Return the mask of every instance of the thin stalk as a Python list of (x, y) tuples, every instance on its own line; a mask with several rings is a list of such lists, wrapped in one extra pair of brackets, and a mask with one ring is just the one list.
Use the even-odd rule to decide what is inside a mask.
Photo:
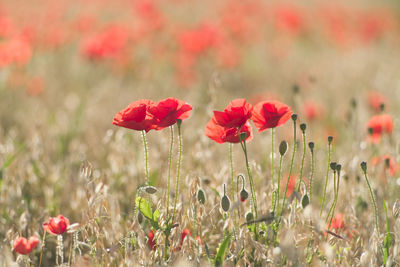
[(299, 182), (298, 180), (297, 190), (299, 193), (300, 187), (300, 185), (302, 181), (304, 164), (306, 151), (306, 135), (304, 130), (302, 134), (303, 138), (303, 151), (301, 164)]
[[(56, 252), (57, 250), (56, 261), (56, 265), (62, 264), (64, 260), (63, 243), (63, 238), (61, 234), (58, 234), (57, 237), (57, 245)], [(60, 260), (61, 262), (58, 261)]]
[(275, 188), (274, 173), (274, 128), (271, 128), (271, 162), (271, 171), (272, 189), (272, 193), (273, 191), (272, 198), (272, 204), (274, 207), (274, 211), (275, 209), (275, 202), (274, 198), (276, 198), (276, 196), (274, 197)]
[(45, 245), (46, 231), (44, 231), (42, 239), (42, 245), (40, 255), (39, 263), (39, 267), (41, 267), (43, 255)]
[[(245, 156), (246, 166), (249, 178), (251, 192), (252, 198), (252, 213), (253, 211), (255, 215), (255, 219), (257, 219), (258, 215), (257, 210), (257, 202), (256, 197), (254, 184), (252, 175), (248, 159), (247, 148), (245, 139), (240, 141), (241, 142), (242, 148)], [(240, 137), (239, 139), (241, 139)]]
[(334, 205), (336, 198), (337, 191), (336, 186), (336, 171), (334, 171), (334, 198), (331, 206), (329, 210), (325, 221), (328, 222), (329, 219), (334, 206)]
[(338, 196), (339, 192), (340, 177), (340, 173), (338, 170), (337, 175), (337, 180), (336, 191), (336, 195), (333, 208), (329, 224), (328, 229), (330, 229), (333, 217), (334, 217), (336, 205), (337, 205)]
[[(141, 132), (142, 134), (142, 138), (144, 149), (145, 168), (146, 184), (146, 186), (149, 186), (149, 178), (148, 161), (148, 150), (146, 137), (146, 133), (143, 129)], [(149, 193), (148, 198), (148, 200), (151, 207), (151, 198)]]
[(281, 173), (283, 157), (281, 154), (280, 159), (279, 168), (278, 172), (277, 187), (277, 191), (275, 193), (275, 198), (273, 208), (274, 215), (275, 213), (276, 208), (277, 204), (277, 200), (278, 202), (278, 206), (279, 208), (280, 191), (280, 185)]
[(170, 179), (171, 173), (172, 157), (172, 153), (174, 137), (173, 126), (170, 126), (170, 141), (169, 158), (168, 172), (167, 189), (167, 217), (168, 219), (169, 209), (170, 191)]
[(322, 214), (322, 212), (324, 207), (326, 196), (326, 192), (328, 180), (329, 171), (331, 158), (331, 143), (328, 139), (328, 155), (327, 168), (325, 181), (324, 190), (323, 199), (320, 212), (320, 217)]
[(232, 192), (232, 200), (234, 203), (235, 199), (235, 184), (234, 177), (233, 160), (233, 147), (232, 143), (229, 143), (229, 154), (230, 166), (230, 170), (232, 185), (231, 184)]
[[(296, 121), (295, 119), (293, 120), (294, 126), (294, 132), (292, 156), (291, 161), (288, 177), (286, 184), (285, 192), (283, 198), (283, 202), (281, 211), (281, 215), (282, 215), (285, 208), (286, 195), (287, 193), (288, 186), (292, 172), (293, 169), (294, 159), (296, 151)], [(295, 115), (292, 115), (292, 119), (293, 117)], [(296, 117), (297, 119), (297, 116)]]
[(378, 216), (377, 207), (374, 195), (373, 194), (372, 189), (367, 176), (367, 170), (366, 172), (367, 166), (365, 162), (363, 162), (362, 164), (361, 162), (361, 167), (364, 173), (364, 176), (368, 186), (370, 194), (370, 196), (374, 206), (375, 220), (375, 225), (376, 229), (378, 232), (379, 234)]
[(314, 154), (313, 147), (311, 150), (311, 171), (309, 184), (309, 188), (310, 202), (311, 204), (312, 198), (312, 193), (313, 177), (315, 169)]
[(182, 143), (181, 126), (180, 128), (181, 124), (180, 122), (177, 123), (178, 129), (178, 139), (179, 143), (178, 160), (177, 167), (176, 184), (176, 188), (174, 205), (172, 221), (174, 220), (176, 209), (177, 201), (179, 194), (179, 187), (180, 171), (181, 167), (182, 149)]

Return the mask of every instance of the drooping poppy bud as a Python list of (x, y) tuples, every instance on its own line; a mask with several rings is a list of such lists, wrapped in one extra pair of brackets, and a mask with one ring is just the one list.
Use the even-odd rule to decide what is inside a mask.
[(206, 200), (205, 191), (204, 193), (203, 189), (200, 188), (197, 193), (197, 199), (199, 203), (204, 204), (205, 204)]
[(240, 190), (240, 200), (241, 202), (245, 202), (247, 199), (249, 195), (247, 191), (246, 192), (245, 188), (242, 188), (241, 192)]

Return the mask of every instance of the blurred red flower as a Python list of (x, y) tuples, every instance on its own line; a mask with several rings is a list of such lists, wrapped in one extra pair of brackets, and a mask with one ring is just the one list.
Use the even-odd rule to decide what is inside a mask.
[[(298, 176), (292, 174), (290, 177), (286, 193), (286, 197), (289, 198), (292, 194), (296, 187), (297, 179), (298, 181)], [(286, 184), (288, 180), (288, 174), (285, 179), (283, 179), (281, 186), (283, 189), (284, 190), (285, 190)]]
[[(333, 229), (337, 230), (346, 228), (345, 227), (345, 223), (344, 222), (342, 213), (337, 213), (332, 219), (331, 225), (329, 229), (329, 230)], [(329, 225), (328, 223), (327, 228)]]
[(149, 111), (153, 115), (156, 120), (156, 125), (155, 129), (160, 130), (172, 125), (176, 123), (178, 119), (182, 121), (186, 119), (190, 116), (192, 110), (192, 106), (188, 104), (181, 100), (171, 97), (160, 101), (156, 104), (150, 107)]
[(384, 133), (391, 134), (393, 130), (394, 124), (393, 119), (390, 115), (386, 114), (382, 114), (384, 115), (376, 115), (370, 118), (370, 119), (367, 124), (367, 128), (369, 132), (370, 136), (370, 140), (374, 143), (379, 143), (381, 139), (382, 134)]
[(310, 100), (306, 102), (305, 102), (303, 107), (303, 111), (307, 120), (312, 121), (322, 116), (323, 111), (322, 107), (315, 102), (315, 101)]
[(185, 228), (181, 234), (181, 241), (180, 245), (182, 245), (187, 235), (188, 236), (192, 237), (192, 235), (189, 229), (187, 228)]
[(147, 243), (149, 247), (151, 250), (155, 250), (156, 248), (156, 243), (154, 239), (154, 232), (152, 229), (150, 232), (149, 230), (148, 237), (147, 235), (148, 239)]
[(380, 112), (382, 104), (387, 105), (387, 100), (385, 96), (379, 92), (375, 91), (370, 91), (368, 95), (368, 102), (371, 108), (375, 110), (376, 112)]
[(33, 236), (28, 239), (28, 241), (26, 238), (22, 237), (18, 237), (14, 242), (14, 243), (13, 247), (16, 252), (23, 255), (26, 255), (32, 252), (33, 249), (37, 246), (39, 242), (39, 238), (35, 236)]
[(253, 110), (251, 119), (252, 119), (256, 127), (261, 132), (265, 130), (270, 128), (274, 128), (282, 125), (287, 122), (292, 114), (291, 108), (288, 106), (278, 101), (264, 101), (255, 105)]
[(43, 223), (42, 227), (43, 227), (44, 230), (53, 235), (56, 235), (63, 234), (67, 229), (70, 224), (69, 220), (61, 215), (56, 216), (58, 217), (51, 217), (48, 222)]
[(154, 106), (154, 102), (150, 100), (146, 99), (142, 99), (137, 101), (133, 102), (126, 108), (115, 115), (113, 120), (113, 124), (119, 126), (134, 130), (141, 131), (143, 130), (147, 132), (151, 130), (156, 128), (156, 120), (152, 113), (150, 113), (150, 108)]

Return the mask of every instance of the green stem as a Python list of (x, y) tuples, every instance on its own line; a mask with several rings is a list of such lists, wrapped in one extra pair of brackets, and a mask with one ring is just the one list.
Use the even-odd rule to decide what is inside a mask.
[(304, 164), (306, 151), (306, 137), (305, 130), (302, 135), (303, 137), (303, 152), (301, 164), (299, 182), (298, 180), (297, 190), (299, 193), (300, 189), (300, 185), (302, 181)]
[(229, 154), (230, 166), (230, 170), (232, 185), (231, 184), (232, 192), (232, 200), (234, 203), (235, 199), (235, 184), (234, 177), (233, 160), (233, 151), (232, 147), (233, 147), (232, 143), (229, 143)]
[(378, 219), (378, 215), (376, 202), (373, 194), (372, 189), (367, 176), (366, 169), (365, 171), (363, 170), (366, 181), (369, 189), (370, 195), (372, 201), (374, 206), (375, 220), (375, 226), (377, 231), (379, 232)]
[[(146, 184), (146, 186), (149, 186), (149, 178), (148, 161), (148, 150), (146, 137), (146, 133), (143, 129), (142, 132), (142, 138), (144, 149), (145, 168)], [(150, 207), (151, 205), (151, 198), (149, 193), (148, 195), (148, 199)]]
[(167, 189), (167, 217), (168, 219), (169, 209), (170, 189), (170, 178), (171, 174), (172, 156), (173, 143), (174, 137), (173, 126), (170, 126), (170, 141), (169, 158), (168, 172)]
[(335, 211), (335, 210), (337, 203), (339, 191), (340, 176), (340, 172), (338, 172), (337, 179), (336, 191), (334, 204), (330, 220), (329, 224), (328, 229), (330, 229), (333, 217), (334, 217)]
[(177, 170), (176, 181), (176, 188), (174, 205), (173, 214), (173, 220), (174, 220), (176, 209), (177, 201), (179, 194), (179, 187), (180, 171), (181, 167), (182, 149), (182, 139), (180, 123), (177, 124), (178, 128), (178, 139), (179, 143), (178, 160)]
[(278, 172), (277, 187), (277, 191), (275, 193), (275, 198), (273, 208), (274, 215), (275, 213), (276, 208), (277, 204), (277, 200), (278, 202), (278, 206), (279, 208), (280, 191), (280, 185), (281, 173), (283, 157), (281, 154), (280, 159), (279, 168)]
[(283, 202), (281, 211), (281, 215), (282, 215), (285, 208), (285, 204), (287, 191), (290, 178), (292, 173), (294, 161), (294, 159), (296, 151), (296, 120), (293, 120), (294, 124), (294, 139), (293, 146), (292, 155), (290, 167), (288, 177), (286, 184), (285, 192), (283, 198)]
[(309, 186), (310, 204), (312, 200), (312, 193), (313, 177), (315, 169), (314, 157), (314, 153), (315, 152), (311, 151), (311, 172)]
[(248, 158), (246, 142), (245, 140), (241, 140), (241, 138), (239, 138), (242, 146), (243, 151), (245, 156), (246, 166), (249, 178), (251, 192), (252, 198), (252, 213), (253, 211), (255, 215), (255, 219), (257, 219), (258, 215), (257, 210), (257, 203), (254, 185), (253, 179), (249, 163)]
[(334, 199), (331, 206), (329, 210), (325, 221), (328, 222), (329, 219), (334, 206), (334, 205), (336, 198), (337, 191), (336, 186), (336, 171), (334, 171)]
[(42, 245), (40, 255), (39, 263), (39, 267), (41, 267), (42, 263), (43, 254), (45, 245), (46, 231), (44, 231), (42, 239)]
[(274, 195), (275, 188), (274, 173), (274, 128), (271, 128), (271, 155), (272, 153), (271, 160), (271, 171), (272, 189), (272, 193), (273, 191), (272, 198), (272, 204), (274, 207), (275, 209), (274, 202), (275, 204)]
[(324, 206), (326, 198), (326, 192), (328, 180), (329, 171), (331, 158), (331, 144), (329, 141), (328, 146), (328, 155), (327, 168), (325, 181), (324, 190), (323, 199), (321, 207), (320, 215), (321, 217), (322, 213)]

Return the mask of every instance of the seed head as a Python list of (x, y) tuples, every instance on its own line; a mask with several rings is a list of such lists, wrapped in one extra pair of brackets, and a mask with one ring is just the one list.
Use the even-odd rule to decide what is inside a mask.
[(284, 156), (287, 151), (288, 147), (288, 143), (286, 141), (282, 141), (279, 146), (279, 151), (281, 156)]

